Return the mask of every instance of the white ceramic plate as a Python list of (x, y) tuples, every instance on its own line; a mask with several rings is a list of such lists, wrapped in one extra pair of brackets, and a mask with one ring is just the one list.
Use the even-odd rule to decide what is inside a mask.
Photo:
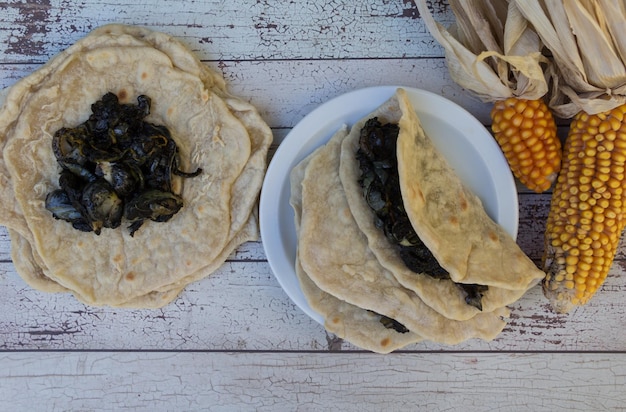
[[(350, 126), (377, 108), (395, 93), (397, 86), (386, 86), (361, 89), (336, 97), (314, 110), (295, 126), (278, 148), (267, 170), (260, 198), (260, 222), (261, 238), (269, 264), (278, 282), (295, 304), (313, 319), (323, 324), (323, 318), (309, 306), (301, 290), (295, 271), (295, 260), (297, 243), (293, 211), (289, 203), (290, 193), (289, 175), (293, 167), (319, 146), (324, 144), (344, 124)], [(454, 168), (465, 184), (480, 197), (488, 214), (515, 238), (517, 234), (518, 220), (518, 201), (516, 188), (513, 177), (502, 153), (494, 139), (481, 123), (468, 112), (454, 103), (438, 95), (418, 89), (403, 87), (407, 92), (426, 132)]]

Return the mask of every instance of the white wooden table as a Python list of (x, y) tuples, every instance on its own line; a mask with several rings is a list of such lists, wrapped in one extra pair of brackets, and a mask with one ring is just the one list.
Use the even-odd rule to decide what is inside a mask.
[[(66, 294), (44, 294), (30, 289), (14, 271), (6, 228), (0, 230), (0, 410), (116, 410), (123, 407), (140, 410), (531, 410), (617, 410), (626, 408), (626, 264), (625, 247), (621, 248), (605, 285), (589, 305), (564, 316), (551, 312), (538, 286), (512, 306), (512, 319), (501, 335), (492, 342), (472, 341), (453, 347), (424, 342), (388, 355), (371, 354), (329, 335), (291, 302), (271, 273), (261, 242), (243, 244), (213, 276), (189, 286), (175, 302), (159, 310), (133, 310), (87, 307)], [(413, 0), (321, 1), (214, 0), (198, 1), (121, 0), (72, 2), (56, 0), (0, 2), (0, 88), (10, 86), (97, 26), (111, 22), (142, 25), (177, 36), (211, 66), (223, 72), (230, 90), (255, 104), (274, 131), (276, 144), (311, 110), (331, 98), (360, 87), (394, 84), (422, 88), (439, 94), (463, 106), (487, 125), (489, 105), (478, 102), (450, 80), (441, 51), (421, 22)], [(520, 192), (519, 244), (537, 263), (541, 259), (544, 227), (550, 196)], [(437, 20), (450, 23), (452, 16), (444, 0), (433, 2)]]

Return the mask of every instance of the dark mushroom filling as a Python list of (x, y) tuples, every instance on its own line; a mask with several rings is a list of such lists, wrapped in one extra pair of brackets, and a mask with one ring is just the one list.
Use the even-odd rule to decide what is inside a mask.
[[(404, 263), (410, 270), (418, 274), (425, 273), (437, 279), (450, 279), (449, 273), (441, 267), (431, 252), (424, 244), (414, 230), (405, 211), (400, 188), (397, 164), (396, 146), (399, 129), (398, 125), (390, 123), (382, 124), (376, 117), (368, 120), (360, 132), (359, 147), (356, 157), (359, 162), (361, 173), (359, 181), (365, 200), (374, 213), (375, 225), (382, 230), (389, 241), (397, 247), (398, 252)], [(455, 283), (463, 290), (467, 304), (482, 310), (482, 297), (488, 286), (483, 285)]]
[(380, 317), (379, 321), (384, 327), (388, 329), (392, 329), (399, 333), (407, 333), (410, 331), (404, 325), (397, 321), (393, 319), (383, 315), (379, 315)]
[(67, 221), (77, 230), (99, 234), (102, 228), (118, 228), (124, 219), (128, 220), (131, 237), (146, 220), (165, 222), (181, 209), (183, 201), (180, 195), (173, 193), (171, 180), (173, 174), (188, 178), (201, 174), (201, 168), (191, 173), (179, 170), (178, 148), (166, 127), (149, 123), (143, 120), (150, 112), (151, 99), (143, 94), (137, 98), (137, 104), (120, 104), (115, 94), (109, 92), (91, 106), (92, 113), (87, 121), (73, 128), (61, 128), (53, 136), (52, 149), (61, 168), (59, 179), (60, 188), (49, 193), (46, 198), (45, 206), (55, 218)]

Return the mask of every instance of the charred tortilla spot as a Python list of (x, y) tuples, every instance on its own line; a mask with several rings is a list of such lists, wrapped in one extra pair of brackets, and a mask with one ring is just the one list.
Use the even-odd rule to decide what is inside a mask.
[(333, 323), (336, 324), (340, 323), (340, 319), (338, 317), (334, 317), (332, 320)]
[(465, 212), (466, 211), (468, 210), (469, 205), (466, 198), (462, 192), (459, 199), (459, 202), (461, 211)]
[(123, 256), (119, 254), (118, 254), (114, 256), (113, 259), (114, 262), (119, 264), (120, 263), (122, 262), (123, 258)]
[(383, 348), (384, 347), (388, 346), (390, 343), (390, 339), (388, 338), (386, 338), (384, 339), (380, 342), (380, 344)]
[(167, 114), (170, 118), (172, 116), (174, 112), (174, 108), (173, 107), (169, 107), (171, 108), (168, 108), (167, 113)]
[(135, 274), (133, 272), (129, 272), (125, 275), (125, 279), (128, 281), (133, 281), (135, 278)]
[(148, 78), (148, 73), (146, 72), (142, 72), (141, 77), (144, 81), (145, 80)]
[(489, 233), (489, 237), (493, 242), (497, 242), (498, 240), (498, 235), (494, 231), (490, 231)]
[(125, 89), (121, 89), (117, 94), (120, 101), (125, 101), (128, 97), (128, 93)]

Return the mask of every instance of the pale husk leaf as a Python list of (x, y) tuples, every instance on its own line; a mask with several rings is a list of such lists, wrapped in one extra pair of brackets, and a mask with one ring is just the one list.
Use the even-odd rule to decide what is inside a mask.
[(626, 82), (626, 69), (623, 58), (626, 47), (624, 40), (618, 41), (620, 28), (623, 28), (626, 17), (625, 8), (612, 1), (592, 1), (581, 0), (561, 1), (547, 0), (535, 1), (513, 0), (524, 17), (531, 23), (545, 45), (549, 48), (560, 76), (557, 88), (550, 101), (550, 106), (558, 116), (565, 118), (571, 117), (581, 110), (591, 114), (609, 110), (624, 103), (624, 94)]
[(514, 96), (527, 99), (539, 99), (547, 93), (548, 88), (542, 65), (549, 63), (540, 53), (542, 45), (538, 37), (526, 23), (514, 6), (510, 4), (504, 9), (501, 3), (486, 1), (477, 2), (458, 0), (450, 2), (457, 18), (456, 30), (448, 30), (435, 21), (429, 10), (425, 0), (418, 0), (417, 5), (424, 22), (433, 36), (444, 47), (446, 60), (451, 77), (458, 84), (471, 91), (483, 101), (488, 102), (505, 99)]
[(593, 14), (584, 5), (577, 1), (565, 1), (563, 5), (568, 16), (569, 22), (577, 41), (589, 82), (597, 87), (609, 89), (623, 85), (626, 81), (626, 69), (615, 48), (610, 35), (602, 26), (606, 28), (604, 13), (600, 10), (595, 9)]
[(626, 61), (626, 36), (623, 35), (626, 33), (626, 3), (624, 2), (612, 0), (599, 0), (598, 2), (604, 11), (606, 21), (607, 29), (613, 41), (622, 61)]
[(493, 50), (502, 53), (502, 49), (504, 26), (502, 17), (494, 7), (490, 1), (478, 0), (451, 0), (450, 5), (455, 17), (458, 29), (457, 38), (461, 42), (474, 53), (477, 54), (484, 50)]

